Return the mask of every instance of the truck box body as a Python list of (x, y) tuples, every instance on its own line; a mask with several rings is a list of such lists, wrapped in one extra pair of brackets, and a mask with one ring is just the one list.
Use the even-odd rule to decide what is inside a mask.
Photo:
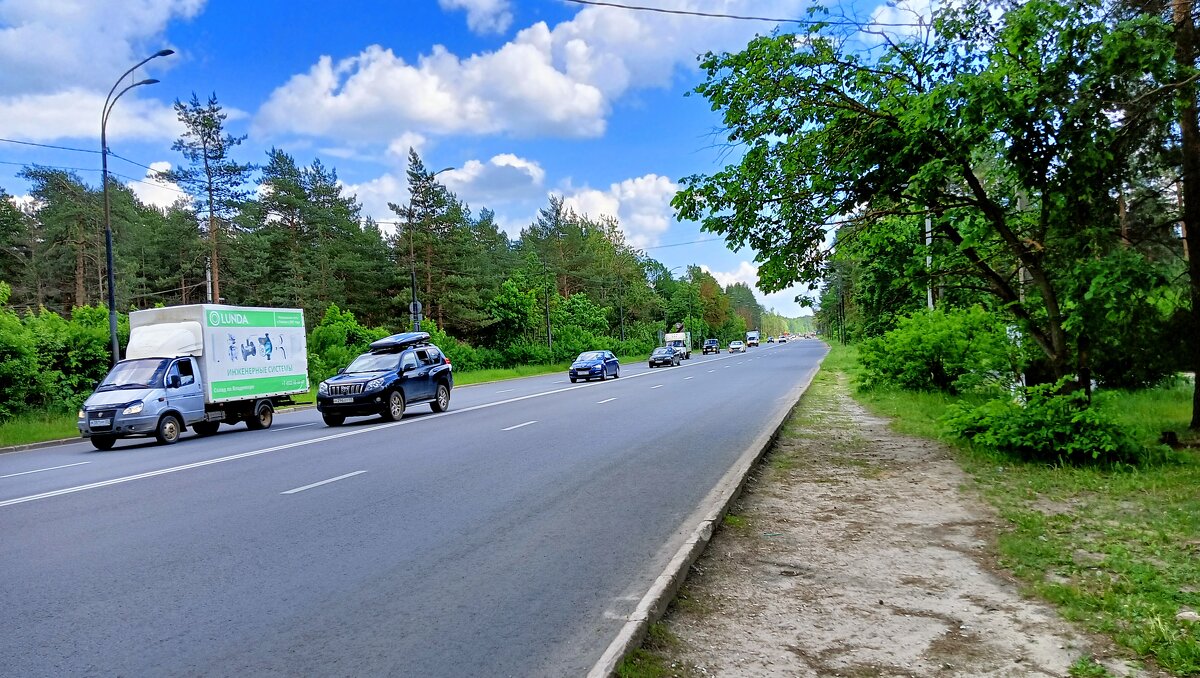
[(309, 389), (307, 367), (306, 337), (302, 310), (200, 304), (134, 311), (130, 315), (130, 341), (125, 358), (196, 356), (203, 384), (206, 404), (306, 393)]
[(760, 332), (756, 330), (757, 331), (746, 331), (746, 344), (748, 347), (755, 346), (759, 346), (760, 340)]
[(275, 406), (290, 401), (289, 396), (308, 392), (306, 337), (302, 309), (275, 309), (203, 304), (135, 311), (130, 314), (130, 337), (125, 359), (117, 363), (84, 403), (78, 414), (78, 427), (82, 436), (90, 439), (97, 449), (110, 449), (118, 438), (154, 436), (162, 443), (172, 443), (189, 427), (201, 436), (215, 433), (219, 425), (246, 422), (248, 429), (270, 428)]
[(665, 346), (671, 346), (684, 354), (684, 359), (690, 359), (691, 339), (690, 332), (676, 332), (672, 333), (665, 333), (663, 338)]

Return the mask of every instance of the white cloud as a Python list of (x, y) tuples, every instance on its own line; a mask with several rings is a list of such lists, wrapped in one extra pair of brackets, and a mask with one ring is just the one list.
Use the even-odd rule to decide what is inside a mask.
[[(369, 216), (380, 222), (393, 222), (400, 218), (388, 206), (389, 202), (406, 206), (409, 196), (406, 176), (386, 173), (379, 177), (359, 184), (343, 184), (343, 195), (356, 195), (363, 208), (363, 217)], [(381, 223), (381, 229), (386, 233), (395, 232), (394, 224)]]
[(723, 288), (736, 283), (743, 283), (749, 286), (766, 310), (772, 310), (786, 317), (797, 317), (803, 315), (811, 315), (812, 311), (803, 307), (794, 299), (799, 295), (812, 298), (813, 294), (800, 287), (793, 287), (766, 295), (757, 287), (758, 279), (758, 267), (747, 261), (741, 260), (735, 270), (726, 272), (712, 270), (709, 266), (701, 264), (700, 268), (713, 276)]
[(641, 177), (629, 179), (611, 185), (607, 191), (585, 188), (564, 194), (564, 203), (578, 213), (593, 217), (608, 216), (616, 218), (629, 243), (636, 248), (650, 247), (658, 244), (662, 236), (673, 222), (673, 211), (669, 203), (679, 187), (668, 178), (654, 174), (648, 174)]
[(486, 204), (497, 201), (533, 199), (541, 196), (545, 172), (538, 163), (510, 154), (501, 154), (493, 157), (485, 163), (478, 160), (470, 160), (461, 168), (440, 174), (439, 179), (467, 203)]
[[(0, 90), (7, 97), (31, 94), (43, 94), (67, 87), (95, 87), (97, 83), (113, 83), (126, 69), (166, 46), (164, 32), (170, 21), (195, 17), (204, 6), (204, 0), (5, 0), (0, 3)], [(171, 60), (181, 58), (177, 55), (154, 60), (136, 75), (143, 78), (170, 65)]]
[(413, 150), (419, 155), (423, 155), (425, 151), (433, 146), (425, 135), (413, 132), (405, 132), (399, 136), (391, 140), (387, 149), (387, 155), (392, 159), (407, 165), (409, 158), (409, 150)]
[(127, 186), (143, 203), (165, 209), (170, 207), (181, 200), (190, 203), (190, 198), (177, 184), (163, 179), (161, 173), (171, 170), (172, 166), (169, 161), (152, 162), (149, 169), (142, 180), (127, 182)]
[[(256, 117), (256, 133), (351, 136), (359, 143), (377, 143), (394, 138), (400, 128), (431, 134), (593, 137), (603, 134), (614, 102), (632, 89), (668, 86), (679, 68), (695, 68), (695, 56), (708, 50), (739, 50), (754, 33), (770, 31), (770, 25), (628, 11), (606, 7), (588, 7), (552, 28), (542, 21), (529, 26), (497, 50), (459, 58), (440, 45), (410, 64), (380, 44), (369, 46), (358, 55), (336, 61), (324, 55), (305, 73), (297, 74), (273, 92)], [(764, 0), (755, 5), (756, 12), (798, 17), (804, 4), (801, 0)], [(713, 3), (694, 0), (672, 0), (665, 7), (714, 11), (745, 9), (735, 0)], [(494, 5), (477, 0), (452, 0), (452, 6), (484, 8)]]
[[(99, 119), (104, 103), (104, 95), (79, 89), (72, 89), (50, 94), (31, 94), (12, 97), (0, 97), (0, 136), (33, 141), (46, 141), (63, 138), (93, 138), (98, 140), (100, 135)], [(172, 107), (156, 101), (137, 99), (128, 94), (114, 107), (106, 128), (109, 147), (119, 149), (121, 141), (168, 140), (177, 138), (183, 130)]]
[(440, 7), (444, 10), (467, 9), (467, 25), (473, 32), (481, 34), (488, 33), (503, 33), (511, 24), (513, 18), (509, 9), (510, 5), (508, 0), (439, 0)]

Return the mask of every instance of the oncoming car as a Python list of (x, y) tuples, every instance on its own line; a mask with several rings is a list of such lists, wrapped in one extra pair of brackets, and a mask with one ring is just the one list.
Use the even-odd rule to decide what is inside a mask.
[(719, 341), (714, 338), (704, 339), (702, 350), (702, 354), (706, 355), (710, 352), (717, 354), (720, 353)]
[(680, 366), (680, 354), (673, 348), (668, 346), (657, 348), (650, 354), (648, 364), (650, 368), (661, 366)]
[(451, 363), (438, 348), (429, 342), (430, 334), (423, 332), (408, 332), (387, 337), (370, 344), (369, 352), (359, 356), (336, 375), (318, 385), (317, 406), (327, 426), (338, 426), (344, 423), (347, 416), (364, 416), (379, 415), (388, 421), (400, 420), (409, 404), (428, 402), (435, 413), (448, 410), (453, 380)]
[(735, 352), (746, 353), (746, 346), (744, 342), (739, 340), (735, 340), (730, 343), (728, 349), (729, 353), (737, 353)]
[(620, 378), (620, 366), (617, 358), (611, 351), (603, 350), (582, 352), (571, 365), (568, 372), (569, 379), (573, 383), (580, 379), (590, 380), (594, 378), (604, 381), (607, 377)]

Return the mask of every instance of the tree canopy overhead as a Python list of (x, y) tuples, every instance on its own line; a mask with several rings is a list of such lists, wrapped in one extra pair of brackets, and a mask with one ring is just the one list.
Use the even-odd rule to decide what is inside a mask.
[(722, 113), (729, 141), (744, 150), (738, 161), (713, 174), (687, 177), (673, 203), (680, 218), (702, 221), (704, 229), (724, 235), (732, 247), (750, 246), (761, 253), (760, 287), (775, 291), (798, 281), (815, 282), (826, 271), (828, 231), (841, 227), (842, 241), (873, 232), (903, 217), (927, 218), (952, 260), (945, 266), (990, 295), (993, 305), (1011, 314), (1030, 343), (1039, 347), (1048, 371), (1056, 378), (1073, 373), (1086, 380), (1090, 325), (1081, 315), (1096, 292), (1078, 279), (1095, 273), (1095, 263), (1129, 266), (1117, 205), (1147, 141), (1171, 114), (1158, 95), (1171, 83), (1173, 51), (1170, 25), (1154, 14), (1121, 14), (1096, 1), (1033, 0), (1013, 7), (971, 2), (938, 11), (931, 26), (907, 36), (883, 36), (872, 46), (834, 26), (816, 24), (804, 35), (780, 34), (757, 38), (739, 53), (708, 54), (701, 60), (708, 79), (695, 90)]

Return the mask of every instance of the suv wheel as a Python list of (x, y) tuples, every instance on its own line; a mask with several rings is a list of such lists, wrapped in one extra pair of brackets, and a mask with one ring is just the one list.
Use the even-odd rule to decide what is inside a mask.
[(322, 417), (324, 422), (327, 426), (334, 427), (341, 426), (345, 421), (345, 415), (329, 414), (323, 414)]
[(382, 413), (384, 420), (389, 421), (397, 421), (401, 419), (405, 410), (405, 403), (404, 398), (400, 391), (396, 390), (390, 393)]
[(430, 405), (432, 411), (436, 413), (444, 412), (448, 409), (450, 400), (450, 388), (444, 383), (439, 383), (437, 387), (436, 393), (434, 401)]

